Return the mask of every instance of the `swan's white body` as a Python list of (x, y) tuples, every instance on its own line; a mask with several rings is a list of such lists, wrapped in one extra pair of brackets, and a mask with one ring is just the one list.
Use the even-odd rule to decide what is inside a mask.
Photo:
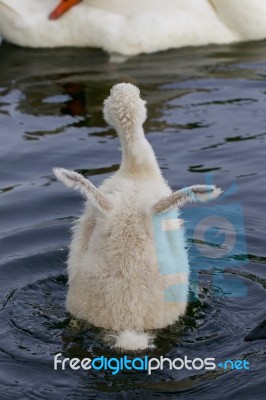
[[(110, 97), (105, 101), (104, 113), (106, 121), (117, 130), (122, 146), (123, 155), (121, 167), (118, 172), (108, 179), (97, 189), (87, 180), (75, 172), (57, 168), (54, 174), (67, 186), (79, 189), (88, 199), (85, 211), (75, 227), (68, 263), (69, 289), (67, 300), (67, 308), (76, 317), (88, 321), (96, 326), (119, 332), (114, 346), (128, 350), (145, 349), (149, 344), (149, 337), (144, 331), (149, 329), (162, 328), (175, 322), (185, 311), (187, 303), (189, 268), (184, 236), (179, 224), (178, 210), (174, 222), (174, 229), (180, 229), (178, 240), (173, 240), (169, 235), (164, 257), (168, 258), (169, 252), (176, 257), (177, 268), (173, 274), (164, 274), (159, 269), (153, 227), (153, 216), (158, 215), (172, 208), (176, 209), (185, 202), (199, 200), (204, 201), (219, 196), (220, 190), (212, 186), (197, 185), (185, 190), (173, 193), (162, 176), (153, 151), (144, 135), (142, 125), (146, 117), (145, 102), (140, 99), (138, 89), (130, 84), (119, 84), (112, 89)], [(172, 285), (179, 285), (180, 296), (178, 301), (165, 297), (165, 291)]]
[(106, 0), (84, 0), (59, 19), (51, 22), (47, 17), (57, 4), (59, 0), (0, 0), (0, 33), (6, 40), (22, 46), (37, 47), (81, 46), (98, 47), (107, 51), (128, 55), (135, 55), (141, 53), (146, 53), (191, 45), (221, 44), (247, 40), (257, 40), (266, 38), (266, 0), (260, 0)]

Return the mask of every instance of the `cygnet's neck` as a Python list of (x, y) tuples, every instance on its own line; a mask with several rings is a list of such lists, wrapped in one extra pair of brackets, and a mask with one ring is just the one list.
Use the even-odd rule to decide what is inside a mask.
[(121, 142), (122, 148), (122, 162), (120, 168), (120, 172), (124, 174), (133, 176), (137, 178), (162, 178), (161, 172), (159, 167), (153, 150), (150, 144), (146, 139), (144, 135), (143, 128), (141, 127), (134, 132), (134, 134), (119, 134)]

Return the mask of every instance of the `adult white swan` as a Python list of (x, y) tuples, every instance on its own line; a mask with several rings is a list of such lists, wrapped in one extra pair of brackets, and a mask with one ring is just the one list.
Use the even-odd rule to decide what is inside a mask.
[[(0, 0), (0, 33), (8, 41), (22, 46), (35, 47), (85, 46), (102, 48), (107, 51), (130, 55), (145, 53), (191, 45), (221, 44), (249, 40), (257, 40), (266, 38), (266, 0), (112, 0), (62, 0), (59, 5), (57, 0)], [(63, 14), (62, 18), (56, 18)]]

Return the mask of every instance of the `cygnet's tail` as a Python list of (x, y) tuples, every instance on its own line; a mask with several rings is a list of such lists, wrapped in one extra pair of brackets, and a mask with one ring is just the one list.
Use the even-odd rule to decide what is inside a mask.
[(153, 341), (154, 337), (152, 335), (143, 332), (139, 333), (132, 330), (125, 330), (113, 335), (111, 335), (112, 340), (115, 340), (114, 344), (111, 347), (116, 349), (120, 351), (141, 351), (147, 349), (151, 349), (155, 347), (153, 343)]

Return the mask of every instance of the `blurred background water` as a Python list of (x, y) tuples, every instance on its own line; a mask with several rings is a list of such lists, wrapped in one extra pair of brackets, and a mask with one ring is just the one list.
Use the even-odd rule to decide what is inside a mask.
[[(0, 47), (0, 299), (0, 399), (138, 399), (170, 398), (191, 399), (265, 399), (265, 341), (244, 342), (244, 336), (265, 317), (266, 262), (264, 241), (265, 215), (266, 53), (266, 42), (259, 42), (216, 47), (188, 48), (149, 55), (143, 55), (117, 63), (102, 51), (84, 49), (28, 50), (5, 44)], [(250, 363), (250, 371), (227, 370), (207, 371), (157, 371), (150, 377), (144, 372), (122, 372), (114, 377), (110, 371), (53, 371), (53, 355), (60, 352), (66, 357), (91, 357), (116, 355), (101, 341), (101, 330), (88, 326), (76, 326), (64, 309), (67, 284), (65, 263), (71, 223), (81, 213), (83, 201), (79, 196), (56, 181), (52, 173), (52, 167), (61, 166), (74, 169), (89, 177), (96, 185), (119, 168), (120, 156), (119, 141), (114, 131), (107, 127), (102, 117), (102, 104), (112, 85), (124, 81), (137, 84), (148, 103), (149, 116), (145, 126), (147, 137), (155, 149), (160, 166), (173, 189), (205, 182), (207, 173), (213, 173), (214, 183), (226, 190), (235, 182), (239, 189), (229, 197), (232, 204), (238, 204), (243, 208), (247, 251), (237, 256), (244, 261), (225, 270), (226, 276), (237, 278), (247, 289), (246, 297), (232, 298), (213, 281), (212, 270), (201, 271), (198, 300), (190, 303), (187, 314), (179, 323), (158, 332), (155, 351), (146, 353), (151, 356), (182, 357), (215, 357), (220, 360), (246, 358)], [(193, 244), (193, 232), (188, 232), (189, 240)], [(242, 226), (234, 226), (237, 232)]]

